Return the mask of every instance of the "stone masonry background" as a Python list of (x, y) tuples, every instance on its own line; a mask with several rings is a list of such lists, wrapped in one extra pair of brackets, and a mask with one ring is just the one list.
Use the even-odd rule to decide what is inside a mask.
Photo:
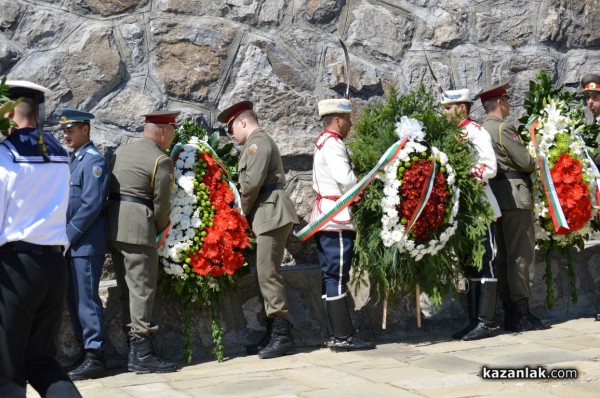
[[(444, 88), (469, 88), (474, 93), (500, 81), (510, 81), (514, 121), (522, 112), (521, 105), (530, 80), (541, 68), (551, 73), (556, 82), (575, 89), (583, 72), (600, 72), (600, 0), (362, 0), (37, 0), (0, 0), (0, 76), (34, 81), (55, 91), (45, 106), (50, 128), (62, 139), (56, 127), (56, 107), (79, 108), (93, 112), (92, 139), (109, 159), (118, 145), (141, 137), (144, 113), (166, 109), (182, 109), (182, 116), (217, 129), (216, 116), (221, 109), (243, 98), (253, 100), (262, 123), (279, 145), (289, 181), (287, 188), (305, 224), (314, 199), (311, 183), (313, 141), (321, 128), (315, 105), (322, 99), (340, 96), (345, 88), (343, 55), (338, 39), (345, 41), (350, 53), (351, 93), (357, 118), (363, 106), (381, 99), (392, 85), (404, 93), (422, 84), (434, 88), (426, 63), (425, 53)], [(286, 261), (290, 269), (314, 268), (317, 262), (313, 243), (301, 243), (292, 237), (289, 241)], [(591, 297), (600, 281), (595, 256), (586, 254), (577, 270), (579, 287)], [(402, 328), (414, 314), (411, 303), (403, 299), (397, 307)], [(539, 266), (536, 272), (537, 304), (543, 303), (544, 289)], [(308, 320), (318, 310), (318, 293), (304, 309)], [(253, 326), (245, 314), (246, 322), (235, 321), (235, 330)], [(300, 278), (313, 279), (314, 289), (319, 290), (317, 274)], [(564, 261), (558, 258), (555, 265), (558, 274)], [(305, 327), (318, 331), (319, 321)], [(113, 323), (119, 317), (115, 302)], [(248, 292), (248, 301), (257, 292)]]

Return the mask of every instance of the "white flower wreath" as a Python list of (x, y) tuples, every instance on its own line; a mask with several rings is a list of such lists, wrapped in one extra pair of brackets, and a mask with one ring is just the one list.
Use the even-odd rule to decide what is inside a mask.
[(170, 214), (171, 224), (171, 231), (157, 253), (162, 257), (162, 264), (166, 273), (182, 279), (188, 279), (189, 266), (181, 261), (180, 254), (194, 246), (195, 229), (199, 228), (202, 224), (199, 209), (197, 205), (198, 201), (194, 192), (195, 173), (194, 168), (202, 145), (206, 145), (196, 137), (192, 137), (188, 143), (183, 146), (175, 163), (175, 182), (171, 197), (171, 210)]
[(408, 141), (394, 161), (385, 168), (381, 178), (384, 183), (384, 196), (381, 202), (383, 210), (381, 239), (386, 247), (390, 247), (396, 244), (400, 252), (407, 252), (417, 261), (421, 260), (426, 254), (435, 255), (441, 250), (456, 231), (457, 225), (455, 218), (458, 212), (460, 192), (459, 188), (455, 185), (456, 177), (453, 169), (449, 163), (447, 155), (432, 146), (431, 152), (445, 169), (444, 173), (448, 184), (451, 188), (453, 193), (451, 214), (446, 228), (441, 232), (436, 231), (431, 237), (427, 244), (418, 244), (405, 235), (405, 226), (401, 223), (397, 209), (401, 201), (399, 190), (402, 183), (398, 178), (398, 170), (402, 162), (411, 162), (411, 154), (427, 152), (427, 147), (417, 142)]

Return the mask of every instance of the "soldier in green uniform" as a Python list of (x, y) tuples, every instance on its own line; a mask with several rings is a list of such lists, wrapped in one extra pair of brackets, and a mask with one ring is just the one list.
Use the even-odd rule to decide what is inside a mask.
[[(593, 123), (600, 125), (600, 75), (589, 73), (583, 76), (581, 80), (581, 87), (586, 98), (587, 106), (591, 113), (593, 118)], [(600, 150), (593, 159), (596, 166), (600, 168)], [(595, 321), (600, 321), (600, 313), (597, 313), (595, 317)], [(595, 138), (600, 142), (600, 135)]]
[(218, 121), (227, 124), (229, 133), (238, 144), (244, 146), (238, 165), (239, 181), (241, 192), (242, 209), (247, 218), (256, 237), (257, 255), (257, 276), (260, 289), (264, 302), (264, 307), (271, 330), (268, 343), (258, 351), (259, 358), (273, 358), (294, 353), (295, 347), (288, 318), (287, 294), (280, 268), (284, 253), (285, 244), (294, 224), (299, 222), (294, 206), (284, 189), (286, 180), (281, 157), (277, 145), (265, 130), (261, 129), (251, 101), (242, 101), (231, 106), (221, 112), (217, 117)]
[(510, 113), (509, 98), (507, 94), (508, 82), (483, 90), (479, 95), (487, 116), (482, 126), (490, 133), (497, 161), (497, 174), (489, 183), (501, 209), (501, 216), (495, 224), (497, 251), (495, 262), (497, 271), (499, 297), (502, 301), (505, 314), (504, 326), (507, 331), (517, 332), (546, 329), (543, 323), (529, 311), (529, 300), (531, 296), (530, 273), (534, 266), (535, 244), (535, 234), (533, 220), (533, 208), (530, 175), (534, 171), (535, 164), (514, 126), (504, 120)]
[(162, 360), (154, 353), (152, 338), (159, 328), (152, 321), (152, 317), (158, 274), (158, 257), (156, 243), (157, 234), (169, 227), (170, 195), (174, 180), (173, 161), (163, 152), (169, 148), (174, 138), (175, 120), (180, 111), (173, 112), (155, 112), (145, 115), (144, 135), (142, 139), (119, 147), (113, 157), (109, 196), (107, 235), (120, 291), (124, 323), (128, 325), (129, 345), (128, 370), (136, 373), (169, 372), (176, 370), (176, 365)]

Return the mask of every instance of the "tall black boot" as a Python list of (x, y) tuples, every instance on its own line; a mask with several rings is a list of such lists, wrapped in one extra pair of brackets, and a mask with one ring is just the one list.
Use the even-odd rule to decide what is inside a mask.
[(257, 343), (245, 346), (248, 355), (256, 355), (261, 350), (266, 347), (269, 343), (271, 337), (273, 321), (274, 318), (268, 317), (266, 319), (266, 332), (262, 337)]
[(326, 296), (322, 297), (322, 308), (325, 315), (325, 324), (327, 335), (327, 340), (322, 344), (326, 347), (331, 347), (331, 346), (334, 342), (334, 337), (333, 332), (328, 313)]
[(273, 319), (272, 331), (269, 343), (268, 345), (258, 352), (258, 357), (262, 359), (274, 358), (295, 353), (295, 346), (293, 337), (291, 333), (291, 323), (285, 318), (276, 316)]
[(350, 312), (346, 296), (339, 299), (326, 301), (327, 313), (333, 332), (334, 337), (333, 344), (329, 347), (334, 352), (343, 351), (369, 350), (375, 348), (377, 344), (370, 342), (366, 342), (359, 338), (354, 336), (355, 332), (351, 319)]
[(459, 331), (451, 335), (455, 339), (460, 339), (477, 326), (478, 322), (478, 311), (479, 299), (480, 295), (481, 283), (472, 281), (470, 283), (471, 285), (466, 293), (467, 295), (467, 308), (469, 323)]
[(85, 351), (85, 358), (79, 366), (68, 372), (68, 375), (71, 380), (82, 380), (100, 378), (106, 376), (107, 373), (105, 356), (103, 351), (90, 349)]
[(492, 282), (486, 281), (481, 284), (478, 311), (478, 322), (475, 328), (462, 337), (462, 341), (469, 341), (492, 337), (494, 332), (497, 328), (495, 323), (496, 301), (497, 282)]
[(522, 299), (515, 303), (515, 323), (516, 331), (520, 332), (536, 330), (544, 330), (548, 328), (542, 321), (531, 313), (529, 307), (528, 303), (528, 299)]
[(152, 342), (151, 338), (141, 338), (133, 337), (130, 341), (130, 348), (128, 360), (128, 370), (137, 374), (154, 373), (162, 373), (173, 372), (177, 370), (176, 364), (174, 363), (164, 361), (154, 353)]

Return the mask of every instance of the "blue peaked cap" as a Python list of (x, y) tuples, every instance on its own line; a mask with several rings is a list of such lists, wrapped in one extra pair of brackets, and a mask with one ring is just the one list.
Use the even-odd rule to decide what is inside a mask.
[(88, 112), (77, 110), (75, 109), (63, 108), (58, 109), (60, 117), (60, 123), (62, 126), (62, 128), (67, 128), (71, 126), (76, 123), (89, 123), (92, 118), (93, 120), (94, 115)]

